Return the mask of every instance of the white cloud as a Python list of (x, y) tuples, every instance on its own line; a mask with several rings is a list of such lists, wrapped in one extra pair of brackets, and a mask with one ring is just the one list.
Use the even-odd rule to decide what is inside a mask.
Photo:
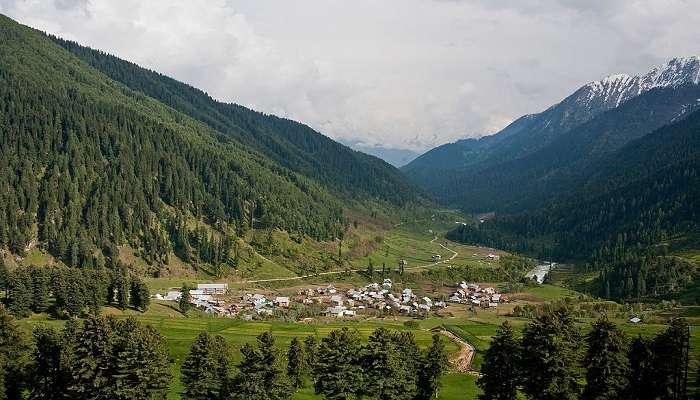
[(670, 57), (699, 53), (697, 28), (700, 24), (700, 2), (688, 0), (627, 0), (623, 1), (531, 0), (350, 0), (255, 0), (148, 0), (0, 0), (0, 11), (28, 25), (98, 48), (195, 85), (216, 97), (305, 122), (332, 137), (368, 145), (420, 150), (462, 137), (493, 132), (519, 116), (546, 108), (585, 82), (616, 72), (639, 72)]

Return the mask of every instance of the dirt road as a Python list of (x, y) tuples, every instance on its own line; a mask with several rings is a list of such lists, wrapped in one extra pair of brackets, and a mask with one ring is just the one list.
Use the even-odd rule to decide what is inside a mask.
[(457, 372), (466, 373), (477, 373), (471, 369), (471, 364), (475, 353), (474, 347), (464, 340), (451, 332), (446, 330), (442, 330), (441, 333), (459, 345), (460, 349), (457, 353), (450, 356), (449, 361)]

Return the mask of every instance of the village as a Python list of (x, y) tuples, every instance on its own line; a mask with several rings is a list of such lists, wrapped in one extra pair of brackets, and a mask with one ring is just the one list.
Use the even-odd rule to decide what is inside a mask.
[[(297, 290), (293, 293), (268, 293), (242, 292), (230, 290), (227, 283), (199, 283), (196, 289), (188, 289), (190, 303), (205, 313), (222, 317), (251, 319), (268, 318), (292, 308), (310, 311), (305, 314), (337, 318), (349, 318), (361, 316), (374, 316), (397, 315), (417, 317), (440, 311), (450, 305), (457, 306), (461, 305), (470, 309), (481, 308), (497, 308), (500, 304), (509, 302), (508, 295), (499, 293), (496, 288), (462, 281), (448, 288), (446, 292), (419, 295), (415, 289), (405, 287), (397, 289), (391, 279), (385, 279), (380, 283), (371, 283), (361, 287), (337, 288), (332, 284), (306, 287)], [(155, 300), (176, 302), (181, 300), (182, 288), (171, 288), (165, 295), (159, 294), (153, 295)]]

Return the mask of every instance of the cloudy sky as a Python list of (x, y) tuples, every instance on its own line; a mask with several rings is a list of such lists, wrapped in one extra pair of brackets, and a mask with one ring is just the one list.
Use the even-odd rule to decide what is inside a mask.
[(700, 54), (700, 0), (247, 0), (0, 0), (0, 12), (28, 25), (103, 50), (202, 88), (214, 97), (301, 121), (336, 139), (361, 145), (420, 151), (464, 137), (473, 137), (495, 132), (522, 114), (537, 112), (558, 101), (585, 83), (616, 72), (639, 73), (674, 56)]

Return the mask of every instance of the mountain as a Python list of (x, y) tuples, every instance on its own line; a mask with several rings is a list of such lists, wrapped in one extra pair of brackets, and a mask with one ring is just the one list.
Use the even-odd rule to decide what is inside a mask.
[(369, 146), (356, 141), (340, 141), (344, 144), (354, 149), (373, 156), (377, 157), (398, 168), (402, 167), (416, 158), (421, 154), (411, 150), (391, 148), (380, 146)]
[(314, 180), (347, 198), (362, 200), (373, 198), (401, 206), (418, 199), (416, 188), (407, 181), (398, 170), (378, 158), (351, 149), (315, 131), (306, 125), (287, 119), (261, 113), (236, 104), (224, 103), (213, 99), (203, 91), (158, 73), (100, 51), (88, 48), (53, 36), (55, 42), (94, 68), (131, 89), (142, 93), (228, 136), (235, 138), (237, 142), (271, 159), (285, 168)]
[(160, 266), (168, 263), (172, 251), (186, 262), (216, 265), (228, 261), (236, 245), (232, 239), (253, 228), (275, 228), (321, 240), (339, 237), (348, 223), (342, 210), (349, 207), (382, 207), (398, 209), (421, 199), (396, 169), (378, 159), (347, 148), (299, 123), (251, 111), (239, 105), (219, 103), (195, 88), (108, 55), (48, 36), (0, 15), (0, 205), (0, 246), (20, 255), (38, 245), (70, 266), (93, 266), (115, 261), (118, 246), (129, 245), (159, 273)]
[(470, 243), (475, 242), (522, 251), (542, 257), (569, 260), (585, 260), (596, 270), (603, 270), (598, 283), (599, 295), (623, 299), (680, 289), (697, 278), (697, 268), (676, 257), (662, 258), (674, 242), (695, 238), (700, 232), (700, 109), (684, 118), (633, 141), (601, 159), (574, 191), (569, 194), (556, 197), (545, 206), (525, 212), (499, 215), (481, 224), (461, 226), (448, 234), (450, 239)]
[[(520, 118), (496, 134), (478, 139), (463, 140), (433, 149), (401, 169), (421, 186), (445, 202), (470, 210), (501, 209), (512, 209), (511, 198), (502, 203), (501, 190), (513, 186), (513, 181), (500, 181), (493, 176), (494, 171), (518, 170), (536, 160), (547, 160), (560, 157), (571, 141), (576, 142), (576, 146), (590, 145), (599, 149), (608, 146), (613, 149), (662, 125), (681, 118), (698, 106), (694, 92), (700, 82), (700, 58), (696, 56), (674, 59), (639, 76), (614, 75), (583, 86), (561, 102), (538, 114), (528, 115)], [(634, 134), (610, 134), (615, 117), (635, 119), (635, 110), (644, 115), (635, 125)], [(532, 179), (516, 182), (522, 186), (532, 185), (531, 180), (548, 176), (551, 171), (545, 168), (528, 174)], [(595, 135), (604, 124), (609, 132), (604, 139)], [(656, 108), (665, 104), (664, 93), (672, 98), (673, 106)], [(628, 111), (613, 115), (609, 113), (626, 106)], [(629, 106), (630, 101), (641, 97), (645, 99)], [(627, 122), (619, 120), (617, 126), (630, 126)], [(683, 95), (675, 93), (680, 88), (686, 88)], [(587, 140), (601, 140), (596, 144), (586, 143)], [(498, 174), (509, 176), (505, 171)]]

